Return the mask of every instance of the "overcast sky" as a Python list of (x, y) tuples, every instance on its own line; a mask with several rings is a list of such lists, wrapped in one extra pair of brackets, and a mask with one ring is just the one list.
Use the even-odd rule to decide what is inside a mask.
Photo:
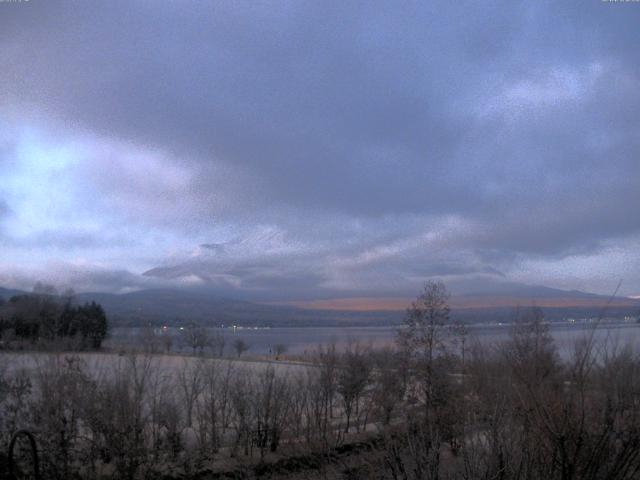
[(14, 1), (0, 4), (0, 286), (29, 288), (36, 280), (87, 290), (121, 292), (156, 286), (192, 286), (261, 300), (290, 300), (372, 296), (414, 296), (425, 279), (436, 276), (461, 289), (509, 281), (610, 294), (621, 278), (623, 295), (640, 295), (640, 3), (612, 3), (599, 0), (502, 2), (188, 1)]

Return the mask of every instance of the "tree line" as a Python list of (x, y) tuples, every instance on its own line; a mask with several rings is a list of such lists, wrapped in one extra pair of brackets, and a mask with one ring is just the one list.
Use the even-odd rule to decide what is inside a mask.
[(94, 301), (76, 306), (72, 290), (59, 295), (55, 291), (37, 286), (32, 293), (13, 296), (5, 302), (0, 299), (0, 339), (6, 348), (13, 346), (20, 348), (26, 344), (47, 346), (57, 343), (73, 349), (99, 349), (107, 335), (109, 326), (103, 307)]

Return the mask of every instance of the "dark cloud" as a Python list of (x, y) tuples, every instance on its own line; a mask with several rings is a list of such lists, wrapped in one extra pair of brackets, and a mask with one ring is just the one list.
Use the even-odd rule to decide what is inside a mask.
[[(124, 233), (118, 241), (124, 250), (142, 230), (165, 238), (180, 237), (179, 253), (159, 251), (148, 277), (183, 278), (231, 289), (287, 291), (369, 291), (413, 289), (425, 276), (506, 275), (527, 260), (599, 255), (621, 239), (635, 238), (640, 232), (640, 217), (631, 208), (639, 204), (640, 63), (638, 57), (640, 9), (604, 2), (506, 2), (486, 3), (418, 2), (395, 5), (359, 5), (342, 2), (265, 4), (117, 1), (99, 4), (56, 1), (0, 4), (1, 107), (12, 121), (37, 126), (83, 142), (82, 160), (72, 170), (87, 186), (77, 203), (87, 203), (96, 217), (117, 216), (109, 225)], [(70, 225), (57, 233), (43, 227), (33, 237), (75, 249), (100, 247), (100, 237)], [(281, 236), (236, 240), (262, 231), (267, 225)], [(200, 247), (195, 255), (184, 247), (187, 238)], [(145, 245), (157, 243), (150, 233)]]

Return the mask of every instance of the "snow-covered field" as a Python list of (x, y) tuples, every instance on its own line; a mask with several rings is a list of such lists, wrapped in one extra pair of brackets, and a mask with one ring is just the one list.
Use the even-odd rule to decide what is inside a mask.
[(0, 357), (0, 372), (8, 373), (20, 370), (31, 370), (48, 367), (77, 359), (92, 375), (98, 375), (122, 369), (131, 364), (134, 360), (140, 364), (144, 363), (154, 370), (162, 372), (168, 376), (172, 376), (185, 368), (200, 366), (219, 368), (225, 370), (230, 367), (239, 372), (260, 372), (271, 366), (275, 368), (277, 373), (284, 375), (303, 372), (310, 366), (291, 362), (282, 362), (266, 360), (234, 359), (218, 359), (194, 356), (170, 355), (162, 355), (124, 354), (92, 352), (66, 352), (60, 353), (38, 352), (1, 352)]

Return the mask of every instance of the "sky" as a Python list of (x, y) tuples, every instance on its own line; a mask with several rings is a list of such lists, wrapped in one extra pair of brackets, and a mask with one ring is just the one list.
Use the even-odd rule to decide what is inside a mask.
[(426, 279), (442, 279), (457, 293), (514, 282), (611, 294), (622, 279), (621, 295), (640, 295), (640, 3), (593, 0), (505, 2), (205, 1), (13, 1), (0, 2), (0, 287), (29, 288), (38, 280), (79, 291), (127, 292), (145, 288), (181, 287), (264, 301), (315, 301), (335, 299), (415, 296)]

